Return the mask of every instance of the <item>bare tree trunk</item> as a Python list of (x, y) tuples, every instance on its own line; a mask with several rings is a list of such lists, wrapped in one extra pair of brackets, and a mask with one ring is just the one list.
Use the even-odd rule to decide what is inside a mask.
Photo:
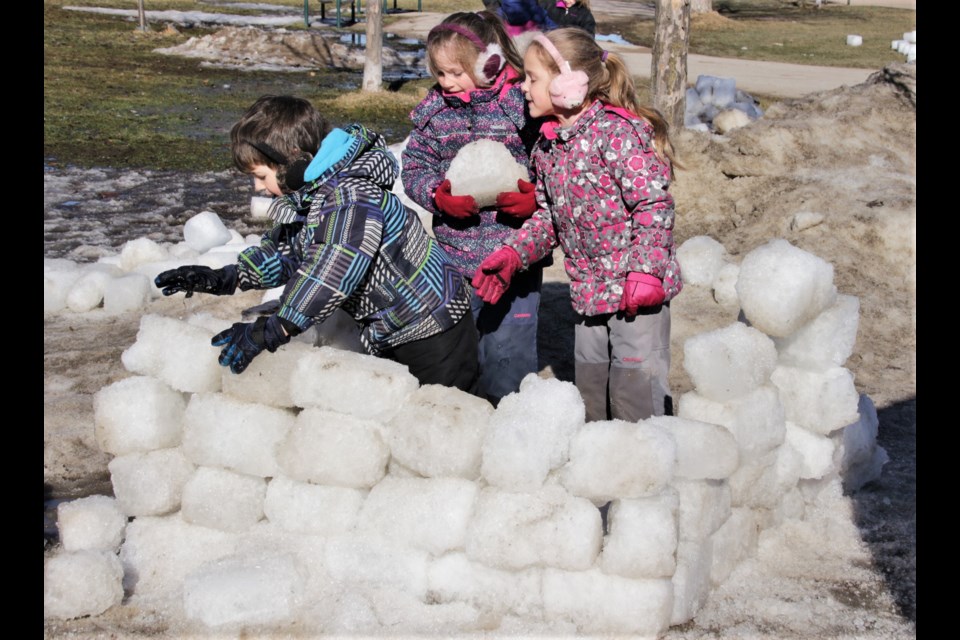
[(366, 41), (364, 69), (362, 87), (362, 92), (380, 92), (382, 83), (382, 0), (366, 0)]
[(146, 22), (145, 15), (144, 0), (138, 0), (139, 29), (142, 31), (146, 31)]
[(689, 38), (690, 14), (690, 0), (656, 0), (655, 13), (655, 38), (652, 53), (652, 63), (651, 78), (654, 107), (662, 113), (672, 130), (679, 130), (684, 124), (685, 99), (687, 80), (687, 58)]
[(704, 13), (708, 13), (713, 11), (712, 4), (712, 0), (691, 0), (691, 14)]

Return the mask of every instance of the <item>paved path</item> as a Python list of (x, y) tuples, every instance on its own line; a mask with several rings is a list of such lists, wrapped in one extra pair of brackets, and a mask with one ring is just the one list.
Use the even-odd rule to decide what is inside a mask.
[[(735, 79), (737, 88), (751, 94), (783, 98), (801, 97), (808, 94), (862, 83), (875, 70), (865, 69), (804, 65), (714, 57), (690, 54), (688, 58), (688, 79), (692, 84), (700, 74)], [(446, 14), (425, 12), (407, 15), (384, 27), (386, 31), (409, 37), (424, 39), (429, 29), (441, 20)], [(603, 41), (603, 47), (622, 56), (633, 74), (642, 78), (650, 78), (652, 58), (649, 48)], [(652, 14), (652, 4), (635, 0), (592, 0), (591, 7), (595, 14), (613, 16)], [(916, 0), (850, 0), (851, 4), (886, 6), (916, 10)]]
[[(751, 94), (783, 98), (800, 97), (810, 93), (859, 84), (876, 70), (818, 66), (713, 57), (693, 54), (688, 54), (688, 82), (693, 83), (699, 75), (706, 75), (735, 79), (737, 88)], [(636, 76), (647, 78), (651, 76), (652, 56), (648, 48), (609, 43), (603, 43), (605, 48), (623, 57), (628, 67)]]

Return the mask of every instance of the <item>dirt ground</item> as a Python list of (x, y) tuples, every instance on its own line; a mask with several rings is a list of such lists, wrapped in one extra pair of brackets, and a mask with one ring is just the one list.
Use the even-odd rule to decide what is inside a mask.
[[(869, 557), (799, 553), (809, 571), (799, 573), (787, 563), (763, 557), (747, 580), (763, 590), (765, 579), (794, 580), (793, 592), (763, 595), (780, 599), (778, 608), (748, 612), (742, 598), (760, 597), (732, 578), (730, 588), (717, 593), (694, 622), (669, 632), (668, 638), (895, 638), (916, 635), (916, 67), (903, 63), (872, 74), (866, 82), (787, 99), (770, 107), (760, 120), (722, 136), (686, 131), (676, 132), (674, 141), (683, 165), (672, 188), (677, 204), (677, 242), (707, 234), (725, 245), (732, 263), (771, 239), (782, 238), (832, 263), (838, 292), (860, 297), (861, 318), (856, 349), (846, 366), (853, 372), (858, 390), (872, 397), (880, 416), (879, 442), (891, 455), (881, 477), (852, 496), (856, 526)], [(72, 497), (110, 491), (106, 465), (109, 458), (97, 450), (92, 431), (92, 393), (125, 375), (119, 356), (135, 340), (140, 314), (109, 317), (93, 314), (81, 318), (67, 314), (44, 318), (44, 496)], [(692, 387), (681, 363), (685, 338), (735, 322), (738, 310), (718, 304), (708, 286), (687, 286), (673, 303), (672, 382), (675, 398)], [(544, 373), (572, 381), (572, 332), (565, 278), (558, 266), (550, 271), (541, 314), (541, 348)], [(109, 612), (93, 619), (45, 623), (45, 637), (161, 637), (162, 629)], [(228, 299), (157, 300), (148, 311), (175, 315), (204, 310), (229, 319), (261, 299), (251, 292)], [(830, 620), (811, 619), (801, 625), (783, 615), (784, 602), (832, 602), (842, 611)], [(187, 182), (204, 178), (168, 175), (171, 193)], [(821, 221), (811, 227), (797, 223), (797, 213), (818, 214)], [(233, 195), (237, 203), (249, 202), (249, 195)], [(74, 197), (100, 197), (94, 191)], [(45, 200), (45, 218), (53, 206)]]

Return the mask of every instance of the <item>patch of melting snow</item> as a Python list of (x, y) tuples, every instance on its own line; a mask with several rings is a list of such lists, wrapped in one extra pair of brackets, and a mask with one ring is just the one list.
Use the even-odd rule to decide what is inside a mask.
[[(225, 27), (216, 33), (201, 37), (193, 37), (179, 45), (154, 50), (159, 53), (204, 59), (202, 67), (253, 71), (284, 72), (301, 72), (307, 69), (322, 67), (359, 70), (363, 68), (366, 34), (354, 32), (344, 33), (330, 29), (288, 31), (285, 27), (299, 23), (303, 17), (299, 15), (273, 17), (172, 10), (170, 11), (146, 11), (148, 21), (162, 21), (184, 26), (219, 24)], [(382, 56), (386, 81), (417, 79), (429, 76), (424, 63), (425, 51), (422, 41), (385, 34)], [(136, 18), (136, 11), (132, 10), (69, 6), (65, 9)], [(273, 6), (254, 3), (222, 3), (217, 6), (246, 9), (277, 8)], [(318, 47), (317, 38), (330, 44)], [(275, 28), (265, 32), (256, 27)]]
[(262, 3), (221, 2), (214, 2), (208, 1), (200, 3), (213, 6), (217, 6), (232, 9), (247, 10), (270, 11), (289, 13), (299, 13), (300, 9), (287, 6)]
[[(302, 15), (279, 16), (261, 16), (237, 15), (197, 11), (147, 10), (144, 15), (148, 22), (167, 22), (182, 26), (190, 26), (206, 24), (238, 25), (272, 27), (279, 27), (297, 24), (303, 21)], [(93, 7), (65, 6), (64, 10), (80, 11), (125, 17), (132, 19), (138, 19), (138, 12), (134, 10)]]
[(597, 34), (594, 39), (599, 42), (609, 42), (622, 45), (629, 46), (634, 46), (633, 44), (624, 39), (621, 35), (617, 34)]

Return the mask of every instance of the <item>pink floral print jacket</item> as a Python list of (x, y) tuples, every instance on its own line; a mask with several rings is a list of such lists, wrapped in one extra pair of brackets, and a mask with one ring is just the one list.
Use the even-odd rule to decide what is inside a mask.
[(507, 243), (520, 254), (524, 269), (560, 246), (565, 256), (564, 267), (571, 280), (571, 303), (577, 313), (588, 316), (617, 312), (625, 279), (629, 272), (644, 272), (662, 280), (667, 302), (681, 292), (682, 282), (673, 239), (674, 200), (668, 191), (672, 167), (660, 159), (653, 148), (653, 127), (647, 121), (620, 108), (597, 101), (569, 129), (560, 129), (555, 121), (545, 124), (531, 158), (536, 177), (538, 210)]

